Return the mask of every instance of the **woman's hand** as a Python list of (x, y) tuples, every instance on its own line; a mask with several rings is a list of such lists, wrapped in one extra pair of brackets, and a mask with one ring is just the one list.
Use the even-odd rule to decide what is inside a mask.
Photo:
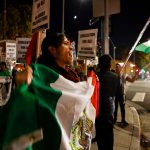
[(31, 82), (33, 77), (32, 73), (33, 75), (33, 71), (31, 67), (30, 66), (26, 66), (25, 70), (24, 70), (21, 72), (17, 72), (16, 75), (16, 80), (17, 86), (18, 86), (24, 82), (29, 85)]

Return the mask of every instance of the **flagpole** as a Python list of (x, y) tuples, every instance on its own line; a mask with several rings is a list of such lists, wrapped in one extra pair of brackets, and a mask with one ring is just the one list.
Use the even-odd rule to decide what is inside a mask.
[(124, 71), (124, 69), (127, 63), (135, 48), (139, 41), (143, 35), (143, 34), (150, 22), (150, 17), (149, 17), (145, 25), (141, 31), (135, 43), (131, 49), (128, 55), (128, 57), (127, 57), (125, 62), (122, 68), (121, 73), (122, 75)]

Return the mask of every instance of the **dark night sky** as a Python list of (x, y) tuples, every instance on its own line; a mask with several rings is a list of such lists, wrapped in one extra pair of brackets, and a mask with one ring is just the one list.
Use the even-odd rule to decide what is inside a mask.
[[(116, 46), (120, 44), (124, 44), (129, 46), (130, 47), (134, 44), (141, 31), (149, 17), (150, 17), (149, 0), (141, 0), (137, 1), (129, 0), (121, 0), (121, 9), (120, 7), (121, 12), (118, 14), (111, 15), (111, 20), (110, 18), (111, 25), (111, 29), (110, 36)], [(73, 36), (75, 35), (77, 38), (77, 31), (80, 30), (92, 28), (97, 28), (101, 29), (100, 26), (100, 21), (96, 23), (92, 26), (89, 26), (89, 21), (92, 17), (92, 0), (65, 0), (66, 4), (65, 11), (65, 32), (70, 35)], [(21, 4), (26, 3), (32, 4), (32, 0), (7, 0), (7, 3), (11, 3), (15, 4), (17, 3)], [(142, 37), (141, 41), (147, 40), (150, 36), (150, 24)], [(73, 18), (74, 15), (77, 15), (78, 18), (75, 21)], [(2, 2), (1, 0), (0, 8), (2, 9)]]
[[(119, 14), (112, 16), (112, 39), (114, 36), (114, 41), (118, 42), (117, 43), (121, 42), (122, 43), (124, 42), (132, 46), (137, 39), (140, 33), (147, 21), (150, 16), (150, 10), (148, 6), (149, 5), (148, 2), (150, 0), (136, 1), (126, 0), (122, 0), (121, 6), (121, 10), (120, 14)], [(147, 40), (147, 38), (150, 38), (150, 23), (149, 25), (145, 31), (141, 40)]]
[[(121, 0), (121, 2), (120, 13), (118, 14), (111, 15), (110, 20), (111, 25), (111, 29), (110, 36), (116, 46), (119, 44), (124, 44), (129, 46), (130, 47), (133, 45), (140, 33), (145, 24), (150, 16), (149, 1), (150, 0), (142, 0), (144, 1), (139, 0), (140, 2), (129, 0)], [(70, 28), (72, 28), (76, 25), (76, 29), (77, 28), (80, 29), (97, 28), (101, 29), (100, 26), (100, 21), (96, 23), (91, 27), (89, 25), (89, 21), (92, 17), (92, 5), (91, 0), (82, 0), (82, 4), (81, 1), (79, 6), (76, 6), (75, 1), (73, 5), (75, 9), (73, 9), (75, 15), (79, 16), (78, 20), (74, 20), (74, 21), (69, 19), (69, 21), (74, 25), (70, 26), (68, 21), (66, 25), (71, 32)], [(141, 40), (147, 40), (147, 38), (150, 38), (150, 25), (149, 25), (146, 31), (145, 31)], [(69, 18), (71, 15), (72, 19), (73, 17), (72, 13), (68, 13), (72, 10), (72, 6), (66, 10), (68, 11), (66, 16)], [(79, 0), (77, 0), (78, 2), (79, 4)], [(78, 24), (80, 21), (80, 25)], [(75, 21), (76, 21), (76, 24), (75, 25)]]

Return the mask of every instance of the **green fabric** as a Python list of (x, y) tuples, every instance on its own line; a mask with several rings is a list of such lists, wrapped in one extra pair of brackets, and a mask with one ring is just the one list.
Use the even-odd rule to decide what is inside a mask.
[[(58, 123), (56, 118), (55, 117), (55, 112), (56, 106), (60, 96), (62, 95), (61, 91), (56, 90), (52, 88), (51, 88), (49, 84), (54, 82), (58, 79), (59, 75), (57, 73), (50, 69), (44, 66), (38, 64), (34, 64), (30, 65), (32, 66), (34, 73), (33, 72), (34, 77), (31, 84), (28, 86), (25, 84), (23, 84), (14, 91), (10, 98), (7, 110), (9, 110), (8, 120), (7, 118), (3, 123), (3, 125), (2, 126), (0, 121), (0, 127), (6, 125), (5, 139), (0, 139), (4, 142), (0, 146), (0, 150), (2, 146), (9, 143), (16, 138), (24, 134), (27, 134), (33, 131), (42, 127), (43, 131), (44, 139), (41, 141), (28, 148), (28, 150), (30, 149), (39, 150), (48, 150), (53, 149), (58, 150), (60, 146), (61, 140), (61, 130)], [(0, 114), (1, 118), (3, 113), (1, 110)]]
[(150, 44), (148, 42), (144, 42), (144, 43), (138, 45), (135, 49), (137, 51), (143, 52), (146, 53), (150, 53)]
[(3, 70), (5, 71), (0, 71), (0, 76), (10, 76), (10, 72), (7, 70)]

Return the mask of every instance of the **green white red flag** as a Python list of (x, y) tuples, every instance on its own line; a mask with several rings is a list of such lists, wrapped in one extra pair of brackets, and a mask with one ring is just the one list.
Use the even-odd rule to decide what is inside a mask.
[[(5, 120), (7, 121), (2, 123), (6, 125), (6, 130), (4, 133), (4, 138), (0, 137), (0, 150), (2, 146), (4, 150), (10, 149), (19, 150), (23, 149), (32, 150), (48, 150), (52, 149), (57, 150), (65, 150), (90, 149), (91, 146), (92, 132), (94, 125), (96, 113), (96, 109), (91, 102), (91, 98), (93, 94), (94, 88), (91, 83), (85, 81), (83, 82), (75, 83), (66, 79), (49, 68), (42, 65), (36, 64), (32, 65), (33, 71), (33, 79), (30, 85), (23, 84), (15, 90), (10, 99), (8, 105), (8, 118)], [(0, 122), (0, 127), (2, 126)]]

